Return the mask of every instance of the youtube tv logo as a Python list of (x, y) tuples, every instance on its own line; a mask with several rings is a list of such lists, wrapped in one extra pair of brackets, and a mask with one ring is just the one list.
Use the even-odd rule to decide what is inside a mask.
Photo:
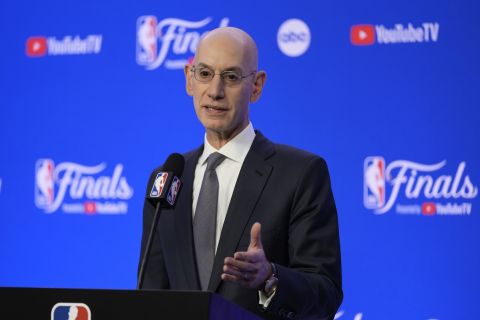
[(351, 27), (350, 38), (352, 44), (355, 45), (363, 46), (368, 45), (373, 45), (375, 42), (375, 29), (373, 25), (355, 25)]
[(41, 57), (46, 55), (47, 51), (47, 38), (45, 37), (31, 37), (27, 39), (26, 44), (26, 55), (30, 57)]
[(103, 35), (99, 34), (91, 34), (86, 36), (74, 35), (66, 35), (62, 38), (58, 38), (55, 36), (35, 36), (27, 38), (25, 45), (25, 53), (27, 57), (34, 58), (48, 56), (78, 55), (82, 56), (88, 54), (99, 54), (101, 51)]
[(377, 44), (382, 45), (406, 44), (435, 43), (439, 41), (440, 22), (431, 22), (415, 23), (409, 22), (407, 23), (396, 23), (392, 26), (386, 26), (383, 24), (361, 24), (353, 25), (350, 30), (350, 40), (352, 45), (359, 46), (368, 46)]

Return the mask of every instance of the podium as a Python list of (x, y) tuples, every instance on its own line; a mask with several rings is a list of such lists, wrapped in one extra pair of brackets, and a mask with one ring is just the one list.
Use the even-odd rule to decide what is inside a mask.
[(64, 289), (0, 287), (0, 319), (16, 319), (69, 320), (68, 312), (73, 307), (75, 314), (69, 316), (74, 319), (85, 320), (161, 320), (167, 319), (222, 320), (226, 319), (239, 320), (256, 320), (260, 318), (237, 305), (212, 292), (190, 291), (144, 290)]

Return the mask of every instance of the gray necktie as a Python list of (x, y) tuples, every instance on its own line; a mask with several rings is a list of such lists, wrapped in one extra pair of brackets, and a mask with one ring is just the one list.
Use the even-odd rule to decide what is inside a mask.
[(195, 212), (193, 226), (195, 249), (198, 271), (202, 290), (207, 290), (214, 261), (215, 251), (216, 224), (218, 193), (219, 185), (217, 175), (215, 169), (226, 158), (222, 154), (215, 152), (210, 155), (207, 160), (207, 166), (202, 183)]

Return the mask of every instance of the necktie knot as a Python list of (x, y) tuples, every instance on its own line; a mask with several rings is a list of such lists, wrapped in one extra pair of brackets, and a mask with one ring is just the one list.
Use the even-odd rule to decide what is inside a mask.
[(208, 171), (211, 170), (215, 170), (218, 165), (226, 158), (224, 155), (217, 152), (213, 152), (215, 153), (210, 154), (208, 158), (207, 159), (207, 166), (206, 170)]

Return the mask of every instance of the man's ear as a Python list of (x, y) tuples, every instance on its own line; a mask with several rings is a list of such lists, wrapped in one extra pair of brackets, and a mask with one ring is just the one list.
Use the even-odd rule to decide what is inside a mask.
[(250, 97), (250, 102), (255, 102), (260, 98), (266, 79), (266, 73), (263, 71), (258, 71), (255, 75), (254, 82), (253, 84), (254, 88), (252, 93)]
[(184, 71), (186, 83), (186, 91), (189, 96), (193, 96), (192, 82), (192, 78), (191, 71), (192, 65), (190, 64), (186, 64), (184, 68)]

